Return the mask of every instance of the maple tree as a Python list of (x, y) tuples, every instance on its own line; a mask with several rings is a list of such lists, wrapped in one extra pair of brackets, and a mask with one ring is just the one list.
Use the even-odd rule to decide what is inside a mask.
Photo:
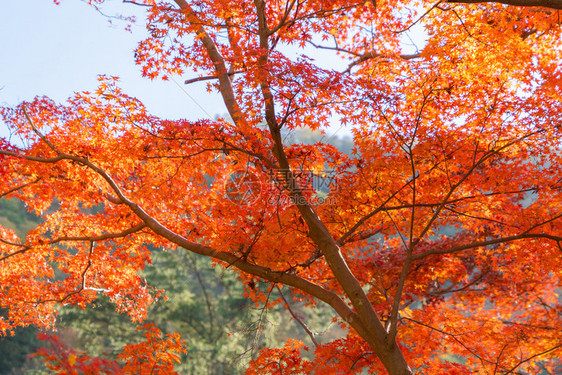
[[(26, 143), (20, 146), (1, 144), (0, 194), (21, 199), (45, 221), (22, 241), (6, 228), (0, 232), (0, 302), (5, 311), (0, 322), (2, 332), (30, 323), (46, 329), (55, 325), (55, 306), (71, 304), (86, 308), (102, 293), (134, 320), (144, 320), (147, 306), (163, 295), (137, 275), (150, 260), (150, 246), (175, 248), (213, 258), (218, 265), (238, 270), (248, 298), (267, 307), (295, 300), (332, 306), (342, 326), (349, 328), (346, 338), (319, 344), (301, 319), (314, 347), (290, 339), (283, 348), (262, 350), (247, 373), (450, 373), (503, 373), (555, 371), (562, 346), (562, 305), (559, 297), (562, 256), (562, 193), (561, 144), (562, 82), (560, 1), (343, 1), (339, 0), (171, 1), (138, 0), (136, 5), (146, 7), (149, 36), (134, 53), (144, 76), (153, 79), (194, 72), (199, 75), (185, 83), (205, 81), (222, 95), (231, 120), (165, 120), (150, 115), (140, 101), (120, 91), (116, 77), (102, 77), (95, 92), (80, 92), (61, 105), (43, 96), (2, 111), (6, 126)], [(298, 128), (325, 129), (336, 119), (349, 128), (354, 136), (354, 152), (348, 156), (326, 143), (286, 145), (284, 135)], [(423, 25), (428, 41), (414, 53), (405, 49), (405, 34), (416, 25)], [(329, 50), (349, 65), (335, 71), (313, 57), (317, 49)], [(142, 360), (143, 353), (130, 346), (121, 358)], [(274, 301), (266, 297), (276, 286), (285, 294)], [(269, 290), (256, 289), (256, 279), (272, 283)], [(320, 180), (330, 185), (326, 192), (316, 188)], [(304, 350), (314, 355), (311, 361), (303, 357)]]
[(152, 324), (147, 324), (138, 329), (144, 329), (146, 340), (136, 344), (127, 344), (118, 358), (126, 363), (122, 367), (118, 362), (102, 358), (92, 357), (77, 352), (61, 343), (56, 336), (39, 334), (40, 339), (51, 342), (51, 348), (41, 348), (33, 355), (43, 357), (48, 368), (55, 371), (59, 374), (133, 374), (177, 374), (173, 368), (174, 364), (179, 362), (181, 352), (185, 352), (184, 345), (178, 334), (171, 334), (163, 336), (161, 331)]

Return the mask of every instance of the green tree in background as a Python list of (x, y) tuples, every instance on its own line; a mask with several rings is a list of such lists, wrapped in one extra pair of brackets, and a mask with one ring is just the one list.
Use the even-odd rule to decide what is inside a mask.
[[(165, 290), (168, 298), (153, 305), (149, 313), (147, 322), (153, 323), (165, 332), (179, 332), (188, 345), (187, 353), (176, 369), (179, 373), (197, 375), (242, 374), (249, 360), (263, 347), (281, 346), (288, 337), (298, 337), (312, 344), (304, 329), (281, 309), (266, 310), (252, 304), (249, 299), (243, 297), (243, 286), (233, 272), (213, 267), (208, 259), (176, 251), (155, 251), (152, 259), (153, 265), (146, 268), (144, 273), (149, 284)], [(101, 299), (95, 309), (84, 310), (77, 308), (70, 308), (61, 315), (61, 331), (66, 341), (76, 348), (95, 356), (106, 355), (112, 356), (122, 348), (126, 343), (141, 339), (141, 335), (125, 315), (119, 314), (107, 300)], [(306, 308), (302, 306), (293, 306), (293, 312), (298, 315), (310, 315), (315, 328), (324, 333), (317, 340), (332, 338), (338, 332), (330, 329), (329, 311), (325, 308)], [(260, 288), (274, 299), (280, 292), (267, 284), (258, 285), (254, 288)]]
[(0, 199), (0, 224), (7, 228), (15, 230), (20, 238), (25, 238), (26, 234), (39, 223), (39, 219), (32, 213), (27, 211), (23, 203), (16, 199), (7, 200), (5, 199)]
[[(143, 270), (147, 283), (166, 291), (167, 298), (151, 306), (147, 322), (153, 323), (165, 332), (178, 332), (188, 342), (188, 351), (177, 369), (178, 373), (198, 375), (241, 374), (249, 362), (261, 348), (279, 346), (289, 337), (299, 337), (304, 341), (312, 344), (305, 329), (301, 326), (283, 309), (267, 310), (255, 305), (248, 299), (243, 297), (244, 288), (234, 272), (213, 266), (209, 259), (184, 252), (161, 250), (153, 252), (152, 265)], [(113, 357), (127, 343), (142, 340), (142, 334), (126, 315), (118, 313), (106, 297), (100, 297), (95, 307), (85, 310), (75, 307), (67, 307), (60, 313), (57, 334), (68, 347), (85, 352), (93, 356), (104, 356)], [(30, 375), (51, 374), (40, 360), (28, 357), (44, 344), (36, 338), (38, 331), (35, 327), (18, 328), (15, 336), (0, 337), (0, 375)], [(0, 204), (0, 219), (4, 225), (14, 230), (22, 237), (38, 223), (38, 219), (27, 211), (22, 202), (14, 199), (9, 200), (1, 199)], [(314, 328), (324, 333), (314, 338), (318, 341), (327, 340), (340, 333), (337, 328), (332, 329), (327, 308), (297, 306), (291, 308), (295, 316), (307, 316), (307, 321), (314, 323)], [(279, 296), (279, 291), (266, 283), (253, 285), (271, 296), (272, 300)]]
[[(28, 355), (34, 352), (41, 344), (37, 337), (37, 328), (30, 326), (16, 329), (13, 336), (0, 336), (0, 375), (19, 374), (23, 372), (29, 374), (32, 369), (38, 366), (43, 367), (42, 362), (28, 359)], [(15, 231), (23, 239), (27, 232), (35, 227), (39, 222), (37, 217), (31, 213), (27, 211), (24, 205), (21, 201), (14, 199), (8, 200), (4, 199), (0, 199), (0, 224)], [(0, 314), (5, 313), (0, 310)]]

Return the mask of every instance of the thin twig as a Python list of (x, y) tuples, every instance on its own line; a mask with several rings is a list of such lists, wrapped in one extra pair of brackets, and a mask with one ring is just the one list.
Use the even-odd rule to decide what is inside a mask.
[(287, 308), (292, 316), (297, 322), (305, 331), (308, 335), (315, 346), (318, 347), (319, 345), (316, 339), (314, 334), (299, 316), (294, 312), (289, 303), (284, 296), (281, 289), (277, 284), (276, 287), (282, 299), (287, 307)]
[(512, 373), (518, 367), (522, 364), (529, 361), (534, 358), (538, 357), (556, 350), (561, 347), (562, 347), (562, 344), (559, 344), (547, 350), (539, 353), (537, 353), (521, 361), (505, 373), (506, 375)]
[[(220, 77), (216, 75), (207, 75), (209, 76), (204, 76), (196, 78), (189, 79), (185, 81), (184, 82), (185, 85), (197, 82), (206, 81), (208, 80), (219, 79)], [(245, 72), (242, 70), (237, 71), (228, 72), (227, 74), (228, 76), (232, 76), (236, 74), (239, 74)]]

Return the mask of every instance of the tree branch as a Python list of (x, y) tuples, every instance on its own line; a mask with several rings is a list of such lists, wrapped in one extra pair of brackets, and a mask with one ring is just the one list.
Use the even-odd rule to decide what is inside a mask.
[(562, 347), (562, 343), (542, 352), (537, 353), (523, 360), (522, 360), (513, 367), (506, 372), (505, 373), (506, 375), (512, 373), (522, 364), (529, 361), (534, 358), (547, 354), (558, 349)]
[(318, 343), (316, 339), (314, 334), (303, 321), (293, 310), (288, 302), (284, 296), (281, 289), (277, 284), (276, 287), (279, 292), (282, 299), (287, 307), (287, 308), (292, 316), (301, 326), (305, 331), (308, 335), (315, 346), (316, 347), (318, 347)]
[(475, 351), (470, 348), (460, 340), (456, 337), (460, 334), (455, 334), (448, 332), (444, 331), (440, 329), (411, 318), (403, 317), (402, 319), (410, 321), (414, 323), (425, 327), (452, 338), (456, 342), (477, 358), (482, 362), (487, 362), (491, 364), (495, 364), (492, 361), (485, 359), (478, 355)]
[(401, 351), (395, 342), (389, 342), (389, 337), (373, 306), (359, 282), (349, 267), (336, 241), (304, 195), (292, 172), (284, 147), (280, 129), (275, 112), (274, 97), (271, 91), (268, 78), (269, 73), (267, 69), (270, 31), (268, 27), (265, 12), (266, 5), (264, 0), (254, 0), (258, 21), (260, 46), (264, 52), (257, 60), (262, 70), (261, 87), (265, 110), (265, 117), (274, 145), (274, 153), (280, 167), (278, 171), (285, 181), (287, 190), (294, 201), (309, 230), (309, 236), (321, 251), (335, 277), (353, 306), (361, 322), (361, 326), (366, 328), (363, 333), (358, 332), (370, 345), (390, 373), (410, 374), (411, 371)]
[(369, 52), (360, 55), (358, 59), (349, 64), (345, 72), (350, 72), (353, 67), (364, 62), (372, 59), (381, 58), (388, 58), (386, 59), (398, 58), (406, 61), (414, 59), (421, 57), (421, 53), (409, 54), (391, 55), (378, 53), (378, 52), (373, 51)]
[(498, 3), (507, 5), (527, 7), (542, 7), (562, 10), (562, 0), (498, 0), (451, 0), (447, 0), (447, 3), (475, 4), (484, 3)]
[(424, 252), (413, 256), (413, 260), (419, 260), (431, 255), (445, 254), (449, 254), (460, 251), (469, 249), (503, 243), (511, 242), (523, 239), (534, 238), (543, 238), (558, 242), (562, 240), (562, 236), (556, 236), (542, 233), (536, 234), (527, 233), (518, 235), (497, 238), (495, 239), (483, 241), (479, 241), (464, 245), (454, 247), (446, 249), (435, 249)]
[(34, 184), (38, 182), (43, 178), (41, 177), (39, 177), (34, 180), (30, 182), (26, 183), (22, 185), (16, 186), (16, 187), (11, 189), (6, 192), (2, 193), (0, 193), (0, 198), (1, 198), (14, 192), (22, 189), (30, 185)]
[(215, 322), (215, 316), (213, 306), (211, 302), (207, 288), (193, 258), (191, 253), (188, 253), (189, 259), (187, 263), (188, 266), (195, 274), (204, 296), (206, 303), (209, 316), (209, 339), (211, 339), (214, 333), (215, 329), (214, 330)]
[[(404, 184), (401, 188), (396, 191), (388, 198), (374, 210), (360, 219), (345, 233), (337, 240), (337, 244), (340, 245), (344, 244), (349, 237), (370, 218), (382, 211), (389, 210), (384, 206), (389, 202), (401, 191), (406, 187), (412, 183), (413, 179), (411, 179)], [(407, 208), (412, 208), (414, 205), (408, 205)]]
[[(205, 76), (189, 79), (184, 81), (184, 84), (189, 84), (197, 82), (206, 81), (208, 80), (219, 79), (219, 77), (215, 75), (208, 75), (210, 76)], [(228, 76), (232, 76), (236, 74), (242, 73), (245, 71), (235, 71), (231, 72), (228, 72), (227, 74)]]
[(174, 0), (175, 2), (180, 8), (188, 22), (192, 25), (198, 25), (197, 36), (205, 48), (209, 57), (213, 64), (219, 80), (219, 89), (230, 116), (237, 126), (243, 126), (246, 122), (242, 115), (242, 113), (237, 101), (236, 101), (234, 92), (225, 61), (212, 38), (209, 35), (201, 24), (201, 22), (193, 22), (191, 18), (196, 17), (194, 12), (189, 5), (186, 0)]
[(96, 236), (76, 236), (60, 237), (47, 242), (47, 244), (53, 244), (61, 242), (70, 241), (84, 241), (97, 242), (106, 240), (111, 239), (125, 237), (130, 234), (137, 232), (141, 230), (147, 226), (144, 222), (142, 222), (128, 229), (118, 233), (108, 233)]
[[(169, 229), (150, 215), (136, 203), (127, 198), (117, 184), (109, 174), (86, 158), (62, 153), (55, 158), (44, 158), (22, 155), (9, 151), (0, 150), (0, 153), (12, 156), (21, 157), (34, 162), (53, 164), (63, 160), (69, 160), (74, 161), (94, 171), (108, 183), (119, 201), (126, 205), (156, 234), (189, 251), (219, 260), (231, 265), (246, 273), (251, 274), (272, 282), (285, 284), (299, 289), (328, 304), (349, 324), (363, 337), (370, 337), (369, 332), (360, 319), (357, 313), (351, 310), (347, 304), (335, 293), (296, 275), (274, 270), (250, 263), (230, 252), (220, 251), (199, 243), (193, 242)], [(8, 255), (8, 257), (27, 251), (28, 247)], [(66, 240), (73, 239), (87, 240), (89, 238), (67, 237)], [(92, 238), (110, 238), (110, 234)], [(135, 229), (141, 228), (138, 224)]]
[[(45, 242), (45, 244), (52, 245), (60, 242), (69, 241), (88, 241), (92, 243), (109, 239), (120, 238), (139, 231), (146, 227), (146, 224), (143, 222), (133, 227), (118, 233), (109, 233), (101, 235), (95, 236), (87, 236), (61, 237)], [(12, 253), (0, 257), (0, 262), (5, 260), (18, 254), (26, 252), (34, 247), (30, 245), (11, 243), (11, 242), (0, 239), (0, 242), (13, 246), (17, 247), (21, 247), (23, 248)]]

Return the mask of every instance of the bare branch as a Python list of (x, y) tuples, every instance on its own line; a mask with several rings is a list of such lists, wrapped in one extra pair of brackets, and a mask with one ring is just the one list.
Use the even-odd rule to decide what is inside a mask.
[(505, 373), (506, 375), (514, 372), (518, 367), (524, 363), (529, 361), (532, 359), (554, 351), (562, 347), (562, 343), (542, 352), (537, 353), (523, 360), (522, 360), (513, 367), (510, 369)]
[(463, 347), (482, 362), (487, 362), (491, 364), (495, 364), (492, 361), (485, 359), (480, 356), (460, 340), (456, 337), (461, 335), (459, 334), (455, 334), (441, 330), (441, 329), (431, 326), (420, 321), (405, 317), (401, 319), (407, 320), (435, 331), (447, 336), (451, 337), (452, 339)]
[(398, 58), (404, 60), (410, 60), (415, 59), (421, 57), (421, 53), (411, 54), (407, 54), (393, 55), (383, 54), (373, 51), (369, 52), (360, 55), (358, 59), (351, 63), (349, 65), (345, 72), (349, 72), (353, 67), (362, 63), (369, 60), (379, 58), (388, 58), (386, 59)]
[(308, 335), (315, 346), (318, 347), (318, 343), (313, 332), (312, 332), (304, 322), (293, 310), (283, 294), (281, 289), (277, 284), (276, 287), (279, 292), (281, 297), (290, 313), (295, 320), (305, 331)]
[(134, 1), (128, 0), (122, 0), (123, 3), (133, 4), (133, 5), (145, 7), (153, 7), (153, 5), (147, 4), (138, 3)]
[[(184, 80), (184, 84), (190, 84), (192, 83), (204, 81), (216, 79), (220, 79), (221, 78), (215, 75), (210, 75), (208, 76), (204, 76), (196, 78), (189, 79), (185, 81)], [(239, 70), (238, 71), (228, 72), (227, 75), (229, 76), (233, 76), (233, 75), (242, 73), (245, 71)]]
[(204, 296), (206, 303), (209, 316), (210, 331), (210, 335), (213, 335), (214, 331), (215, 322), (214, 309), (210, 299), (208, 291), (206, 286), (193, 258), (191, 253), (187, 253), (189, 258), (187, 265), (195, 274)]

